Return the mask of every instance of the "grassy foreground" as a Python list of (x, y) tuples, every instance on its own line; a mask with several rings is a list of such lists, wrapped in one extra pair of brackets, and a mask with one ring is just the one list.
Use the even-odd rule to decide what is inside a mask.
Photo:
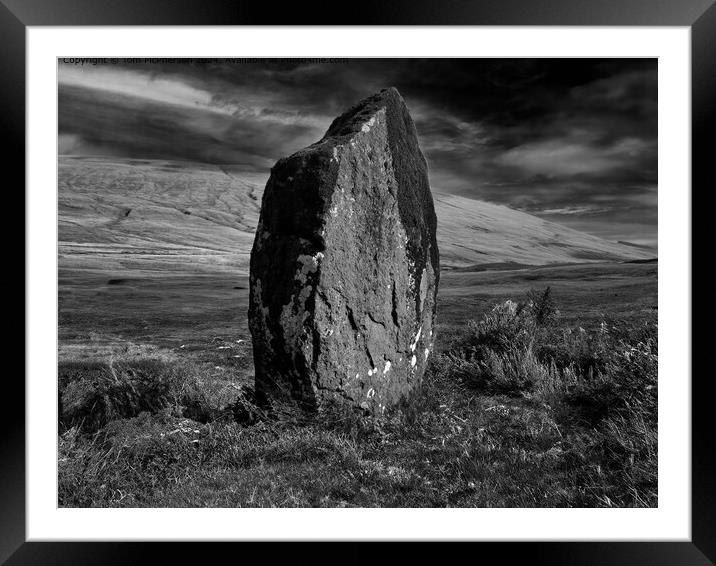
[(596, 328), (565, 327), (561, 322), (548, 290), (529, 293), (524, 301), (499, 303), (477, 322), (470, 322), (443, 352), (434, 356), (419, 389), (384, 418), (376, 419), (338, 407), (328, 407), (308, 422), (279, 421), (266, 417), (251, 402), (251, 392), (215, 376), (208, 365), (158, 356), (129, 361), (62, 363), (60, 367), (59, 505), (65, 507), (240, 507), (248, 506), (395, 507), (612, 507), (657, 506), (657, 329), (655, 320), (628, 323), (603, 320)]

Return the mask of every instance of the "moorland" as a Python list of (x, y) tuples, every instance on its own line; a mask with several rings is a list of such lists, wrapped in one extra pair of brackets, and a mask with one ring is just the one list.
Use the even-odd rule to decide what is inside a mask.
[(423, 383), (410, 398), (381, 419), (330, 407), (309, 421), (276, 421), (252, 404), (253, 366), (248, 324), (248, 261), (265, 176), (240, 169), (178, 162), (60, 156), (58, 204), (58, 366), (59, 506), (330, 506), (485, 506), (490, 507), (657, 506), (657, 252), (606, 241), (508, 208), (435, 192), (442, 269), (438, 305), (437, 348)]

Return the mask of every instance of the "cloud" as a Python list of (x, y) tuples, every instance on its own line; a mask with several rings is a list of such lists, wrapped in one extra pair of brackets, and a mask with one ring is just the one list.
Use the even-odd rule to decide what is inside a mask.
[(532, 175), (544, 175), (548, 177), (569, 176), (584, 174), (601, 174), (606, 175), (613, 170), (631, 166), (632, 160), (637, 159), (652, 146), (650, 142), (636, 138), (623, 138), (606, 147), (560, 137), (515, 147), (500, 154), (497, 158), (499, 163)]
[(158, 103), (216, 111), (222, 110), (211, 106), (213, 95), (208, 91), (193, 87), (180, 80), (160, 77), (148, 73), (129, 71), (112, 67), (59, 65), (58, 78), (60, 86), (65, 85), (107, 92), (118, 95), (131, 96)]
[(245, 111), (220, 109), (213, 106), (210, 98), (206, 104), (177, 104), (178, 96), (136, 96), (133, 89), (79, 87), (74, 84), (64, 83), (59, 94), (61, 153), (92, 154), (101, 153), (134, 157), (174, 159), (220, 163), (243, 163), (250, 170), (268, 170), (277, 159), (317, 140), (327, 126), (318, 126), (315, 120), (303, 119), (262, 108)]
[(214, 92), (191, 85), (192, 80), (187, 77), (161, 77), (149, 72), (127, 70), (122, 68), (95, 66), (78, 66), (60, 65), (58, 76), (59, 84), (95, 90), (114, 95), (136, 98), (161, 105), (171, 105), (241, 118), (279, 124), (323, 127), (326, 122), (330, 123), (330, 116), (320, 116), (281, 107), (280, 94), (237, 87), (231, 88), (229, 92)]

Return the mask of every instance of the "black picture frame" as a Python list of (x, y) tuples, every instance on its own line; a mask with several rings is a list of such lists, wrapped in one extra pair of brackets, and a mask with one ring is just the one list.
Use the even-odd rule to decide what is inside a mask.
[[(293, 3), (278, 8), (267, 3), (250, 3), (237, 0), (122, 0), (0, 0), (0, 128), (9, 142), (4, 153), (7, 175), (12, 170), (16, 182), (5, 185), (18, 196), (25, 181), (25, 43), (27, 26), (128, 25), (523, 25), (598, 26), (687, 26), (691, 29), (692, 131), (692, 188), (692, 195), (705, 192), (712, 158), (709, 141), (716, 129), (713, 116), (716, 105), (716, 7), (713, 0), (488, 0), (470, 2), (463, 0), (365, 0), (355, 4), (343, 3), (339, 8), (335, 2)], [(478, 558), (510, 563), (519, 559), (541, 564), (707, 564), (716, 562), (716, 472), (708, 372), (695, 374), (692, 384), (692, 537), (690, 542), (575, 542), (481, 543), (467, 552)], [(238, 558), (235, 543), (139, 543), (25, 542), (25, 414), (23, 385), (15, 383), (18, 392), (4, 391), (15, 402), (5, 402), (0, 417), (0, 562), (10, 565), (39, 564), (136, 564), (155, 560), (158, 553), (165, 562), (195, 563), (206, 562), (225, 554)], [(372, 549), (362, 547), (358, 550), (322, 549), (306, 556), (345, 557), (378, 555)], [(450, 551), (465, 552), (465, 548), (439, 546), (436, 551), (444, 561)], [(3, 227), (8, 243), (16, 240), (18, 234), (7, 225)], [(706, 234), (694, 231), (692, 219), (692, 242), (706, 242)], [(693, 335), (692, 351), (698, 351), (705, 337)], [(424, 547), (419, 549), (423, 559), (427, 558)], [(23, 273), (23, 297), (27, 282)], [(19, 206), (25, 211), (24, 198)]]

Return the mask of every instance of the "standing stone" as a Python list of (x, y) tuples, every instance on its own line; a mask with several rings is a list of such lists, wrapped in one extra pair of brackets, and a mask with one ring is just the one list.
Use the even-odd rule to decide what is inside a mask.
[(339, 399), (379, 414), (392, 405), (419, 383), (433, 348), (439, 268), (435, 212), (428, 180), (427, 165), (418, 143), (415, 127), (399, 91), (391, 87), (371, 96), (334, 120), (322, 140), (275, 163), (264, 193), (261, 214), (251, 255), (249, 320), (253, 343), (258, 398), (288, 401), (305, 409), (316, 409), (326, 400)]

